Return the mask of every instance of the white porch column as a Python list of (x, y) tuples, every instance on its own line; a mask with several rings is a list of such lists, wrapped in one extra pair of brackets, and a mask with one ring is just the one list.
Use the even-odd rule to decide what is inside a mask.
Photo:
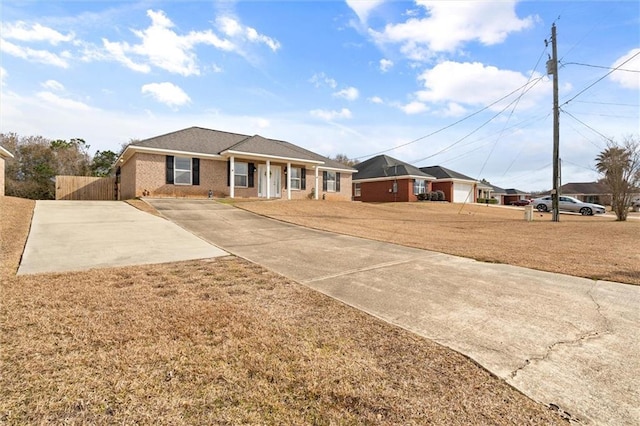
[(315, 166), (315, 199), (318, 200), (319, 198), (319, 194), (320, 190), (318, 186), (319, 182), (318, 166)]
[(230, 198), (234, 198), (235, 194), (235, 169), (234, 162), (235, 164), (235, 160), (234, 156), (230, 157)]
[(270, 160), (268, 160), (266, 161), (267, 187), (266, 198), (269, 199), (270, 197), (271, 176), (270, 161)]
[(291, 162), (287, 163), (287, 183), (286, 181), (287, 187), (287, 199), (290, 200), (291, 200), (291, 173), (292, 171), (291, 166)]

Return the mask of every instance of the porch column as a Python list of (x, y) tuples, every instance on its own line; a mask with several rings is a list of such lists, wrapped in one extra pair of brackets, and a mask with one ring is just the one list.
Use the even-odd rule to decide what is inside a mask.
[(291, 166), (291, 162), (287, 163), (287, 183), (286, 181), (287, 189), (287, 199), (290, 200), (291, 200), (291, 170), (292, 172)]
[(315, 166), (315, 200), (318, 200), (319, 198), (319, 194), (320, 190), (318, 186), (319, 182), (318, 166)]
[(234, 162), (235, 158), (233, 157), (234, 156), (230, 157), (230, 198), (234, 198), (235, 194), (235, 169)]
[(271, 174), (270, 164), (270, 160), (268, 160), (266, 161), (267, 187), (266, 198), (269, 199), (270, 197)]

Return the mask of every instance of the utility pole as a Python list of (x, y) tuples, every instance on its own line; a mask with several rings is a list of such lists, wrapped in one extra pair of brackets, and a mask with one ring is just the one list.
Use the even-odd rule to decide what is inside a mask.
[(552, 221), (559, 222), (560, 173), (559, 146), (559, 112), (558, 89), (558, 63), (557, 54), (556, 31), (555, 22), (552, 26), (551, 44), (552, 42), (552, 57), (547, 63), (547, 74), (553, 74), (553, 113), (554, 117), (553, 124), (553, 178), (552, 201)]

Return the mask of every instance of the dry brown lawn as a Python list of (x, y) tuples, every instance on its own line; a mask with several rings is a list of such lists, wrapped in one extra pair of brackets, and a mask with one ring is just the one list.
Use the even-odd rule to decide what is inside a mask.
[(306, 201), (263, 201), (235, 202), (238, 207), (284, 221), (319, 229), (466, 257), (488, 262), (502, 263), (590, 278), (640, 285), (640, 220), (630, 219), (625, 222), (602, 216), (587, 217), (562, 213), (559, 222), (551, 222), (551, 214), (534, 212), (534, 222), (524, 222), (524, 209), (442, 203), (391, 203), (387, 204)]
[(15, 276), (27, 233), (34, 202), (6, 197), (0, 199), (2, 257), (1, 312), (0, 423), (5, 424), (327, 424), (448, 424), (546, 425), (564, 423), (559, 414), (530, 400), (460, 354), (385, 323), (248, 262), (234, 257), (211, 260), (55, 274)]

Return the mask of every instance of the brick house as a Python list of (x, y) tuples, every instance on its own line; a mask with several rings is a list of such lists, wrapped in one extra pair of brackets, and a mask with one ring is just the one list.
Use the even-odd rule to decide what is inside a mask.
[(472, 178), (441, 166), (420, 167), (420, 171), (435, 177), (435, 179), (432, 183), (432, 187), (434, 191), (440, 190), (444, 192), (446, 201), (458, 203), (474, 203), (478, 200), (476, 197), (478, 193), (477, 188), (479, 182)]
[(584, 202), (606, 205), (611, 205), (612, 199), (612, 191), (607, 184), (595, 182), (577, 182), (575, 183), (568, 183), (563, 185), (559, 188), (560, 194), (574, 197)]
[(14, 157), (13, 154), (1, 146), (0, 147), (0, 196), (5, 196), (5, 159), (12, 158)]
[(378, 155), (354, 166), (358, 171), (353, 177), (353, 201), (376, 202), (400, 202), (417, 201), (419, 194), (431, 192), (431, 182), (436, 178), (409, 164), (385, 155)]
[(351, 177), (355, 170), (335, 161), (285, 141), (270, 139), (257, 135), (251, 136), (196, 127), (192, 127), (130, 144), (119, 157), (117, 164), (118, 199), (126, 199), (144, 196), (157, 197), (249, 197), (294, 199), (315, 198), (343, 200), (351, 200)]

